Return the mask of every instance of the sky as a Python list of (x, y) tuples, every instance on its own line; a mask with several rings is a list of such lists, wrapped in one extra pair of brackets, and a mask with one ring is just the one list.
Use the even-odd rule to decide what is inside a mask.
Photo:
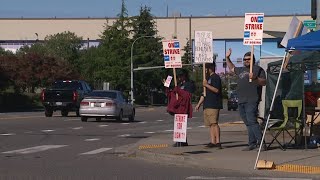
[[(310, 8), (311, 4), (310, 0), (125, 0), (129, 15), (130, 16), (138, 15), (141, 5), (151, 7), (151, 13), (157, 17), (167, 17), (167, 5), (168, 7), (168, 15), (170, 16), (177, 13), (183, 16), (243, 16), (247, 12), (263, 12), (267, 15), (281, 15), (310, 14)], [(115, 17), (120, 12), (121, 0), (2, 0), (0, 8), (0, 18), (18, 18), (22, 17), (29, 18), (46, 18), (55, 17), (59, 18), (96, 17)]]

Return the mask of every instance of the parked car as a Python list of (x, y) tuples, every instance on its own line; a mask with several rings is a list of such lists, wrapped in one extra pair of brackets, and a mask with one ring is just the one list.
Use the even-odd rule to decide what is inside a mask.
[(57, 81), (53, 83), (51, 87), (43, 90), (41, 94), (41, 97), (42, 103), (45, 109), (45, 115), (46, 117), (50, 117), (52, 116), (54, 111), (61, 110), (61, 115), (64, 116), (68, 116), (69, 111), (75, 111), (78, 117), (79, 115), (79, 111), (80, 103), (84, 96), (90, 92), (91, 92), (91, 88), (90, 88), (89, 84), (84, 81), (78, 80), (60, 80), (62, 81)]
[(96, 118), (97, 121), (99, 121), (103, 118), (114, 118), (119, 121), (123, 121), (123, 118), (127, 118), (131, 121), (134, 121), (135, 113), (135, 109), (133, 105), (124, 97), (122, 91), (110, 90), (95, 90), (90, 93), (81, 101), (80, 106), (80, 111), (81, 121), (85, 122), (90, 118)]
[(227, 107), (229, 112), (232, 108), (235, 112), (237, 110), (238, 106), (238, 97), (236, 93), (231, 93), (228, 99)]

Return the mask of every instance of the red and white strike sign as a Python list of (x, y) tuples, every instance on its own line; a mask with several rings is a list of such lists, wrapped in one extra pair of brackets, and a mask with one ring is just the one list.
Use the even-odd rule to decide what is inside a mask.
[(262, 45), (263, 37), (263, 27), (264, 17), (264, 13), (246, 13), (245, 16), (244, 30), (244, 34), (243, 45)]
[(165, 68), (182, 68), (181, 54), (180, 45), (179, 41), (177, 40), (164, 40), (166, 41), (162, 41), (163, 47), (164, 60)]
[(174, 119), (174, 128), (173, 141), (176, 142), (186, 142), (187, 132), (187, 119), (188, 115), (186, 114), (175, 114)]

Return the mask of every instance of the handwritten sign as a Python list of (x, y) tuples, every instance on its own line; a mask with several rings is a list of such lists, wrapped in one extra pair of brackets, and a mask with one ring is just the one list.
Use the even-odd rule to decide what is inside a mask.
[(212, 36), (212, 32), (208, 31), (195, 31), (195, 52), (194, 63), (212, 63), (213, 61), (213, 45)]
[(263, 37), (263, 27), (264, 17), (264, 13), (246, 13), (245, 16), (244, 30), (244, 34), (243, 45), (262, 45)]
[(168, 76), (164, 84), (165, 87), (169, 87), (173, 77), (172, 76)]
[(186, 142), (187, 132), (187, 119), (188, 115), (186, 114), (175, 114), (174, 119), (174, 128), (173, 141), (176, 142)]
[(182, 68), (181, 54), (180, 45), (180, 44), (178, 40), (164, 40), (166, 41), (162, 41), (163, 47), (164, 62), (165, 68)]

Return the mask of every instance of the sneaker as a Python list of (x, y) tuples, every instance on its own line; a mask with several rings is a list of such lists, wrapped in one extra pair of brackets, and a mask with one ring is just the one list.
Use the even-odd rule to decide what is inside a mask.
[(214, 143), (210, 143), (208, 144), (204, 147), (209, 148), (217, 148), (222, 149), (221, 143), (213, 144)]
[(222, 147), (221, 143), (217, 143), (215, 146), (219, 149), (222, 149)]
[(251, 145), (247, 147), (242, 150), (243, 151), (250, 151), (255, 149), (257, 147), (255, 145)]
[(210, 142), (211, 143), (209, 143), (206, 145), (204, 146), (207, 148), (211, 148), (215, 147), (215, 144), (214, 144)]

